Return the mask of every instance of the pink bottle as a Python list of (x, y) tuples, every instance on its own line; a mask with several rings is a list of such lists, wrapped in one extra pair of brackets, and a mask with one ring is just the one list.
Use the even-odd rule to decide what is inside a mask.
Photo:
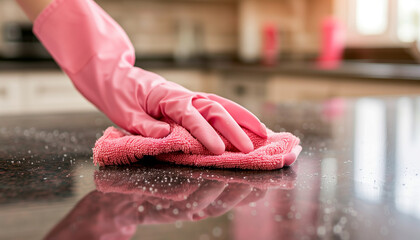
[(267, 66), (271, 66), (275, 65), (277, 61), (278, 49), (278, 33), (277, 29), (274, 24), (268, 23), (263, 28), (263, 64)]
[(321, 52), (319, 57), (317, 61), (317, 65), (321, 68), (330, 69), (338, 67), (341, 63), (343, 51), (345, 47), (345, 29), (343, 25), (336, 19), (332, 17), (328, 17), (323, 20), (321, 29), (322, 33), (322, 39)]

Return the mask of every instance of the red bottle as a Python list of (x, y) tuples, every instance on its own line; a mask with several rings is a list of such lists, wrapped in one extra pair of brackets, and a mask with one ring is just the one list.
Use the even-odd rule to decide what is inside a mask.
[(343, 51), (345, 47), (345, 30), (343, 25), (336, 19), (332, 17), (328, 17), (323, 20), (321, 29), (322, 33), (322, 39), (321, 52), (319, 57), (317, 63), (319, 67), (329, 69), (338, 67), (341, 63)]
[(278, 31), (275, 25), (270, 23), (264, 25), (263, 30), (263, 64), (267, 66), (271, 66), (275, 65), (277, 61), (278, 49), (279, 42), (278, 41)]

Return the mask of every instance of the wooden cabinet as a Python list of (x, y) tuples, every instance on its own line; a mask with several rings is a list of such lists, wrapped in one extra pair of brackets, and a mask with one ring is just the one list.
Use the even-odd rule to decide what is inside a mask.
[(243, 105), (257, 115), (266, 102), (275, 103), (281, 103), (293, 101), (319, 101), (339, 97), (387, 96), (406, 95), (420, 95), (420, 82), (415, 80), (400, 80), (372, 79), (337, 77), (330, 77), (295, 75), (277, 73), (263, 74), (254, 73), (256, 74), (233, 72), (225, 72), (219, 75), (219, 81), (217, 93)]
[(365, 96), (404, 95), (420, 95), (420, 82), (415, 80), (377, 80), (361, 79), (357, 80), (349, 79), (340, 79), (333, 82), (334, 96), (350, 96), (354, 97)]
[(420, 82), (413, 80), (395, 80), (373, 79), (363, 79), (343, 78), (321, 77), (299, 76), (274, 75), (269, 78), (267, 86), (267, 100), (273, 102), (280, 102), (300, 100), (320, 100), (337, 97), (350, 97), (373, 96), (407, 95), (416, 95), (420, 94)]
[(325, 99), (330, 97), (334, 95), (334, 88), (329, 79), (306, 77), (301, 77), (282, 75), (274, 76), (269, 78), (267, 88), (268, 95), (267, 96), (267, 100), (274, 102), (279, 102), (301, 100), (314, 100)]

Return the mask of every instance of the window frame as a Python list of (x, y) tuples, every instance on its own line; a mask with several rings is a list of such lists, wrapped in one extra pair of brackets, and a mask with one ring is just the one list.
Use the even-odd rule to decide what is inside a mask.
[(356, 1), (352, 0), (336, 0), (335, 3), (334, 10), (336, 17), (342, 21), (346, 27), (346, 42), (347, 46), (360, 48), (361, 47), (383, 48), (384, 47), (408, 47), (413, 44), (410, 42), (402, 42), (398, 37), (398, 0), (388, 0), (388, 22), (384, 32), (380, 34), (365, 35), (359, 32), (356, 25)]

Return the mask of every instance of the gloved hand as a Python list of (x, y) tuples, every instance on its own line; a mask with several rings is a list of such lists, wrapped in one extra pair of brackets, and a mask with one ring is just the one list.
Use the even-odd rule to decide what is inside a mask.
[(134, 49), (129, 39), (121, 27), (92, 0), (54, 0), (38, 17), (34, 23), (34, 32), (56, 61), (70, 78), (77, 89), (90, 101), (109, 117), (114, 123), (132, 133), (150, 137), (161, 138), (169, 134), (170, 128), (168, 124), (158, 120), (164, 117), (169, 118), (187, 129), (207, 148), (216, 155), (224, 152), (225, 146), (215, 130), (217, 130), (242, 152), (249, 152), (253, 150), (252, 143), (240, 126), (247, 128), (261, 137), (267, 137), (265, 126), (250, 112), (233, 102), (218, 96), (209, 94), (192, 92), (155, 74), (133, 66), (135, 59)]

